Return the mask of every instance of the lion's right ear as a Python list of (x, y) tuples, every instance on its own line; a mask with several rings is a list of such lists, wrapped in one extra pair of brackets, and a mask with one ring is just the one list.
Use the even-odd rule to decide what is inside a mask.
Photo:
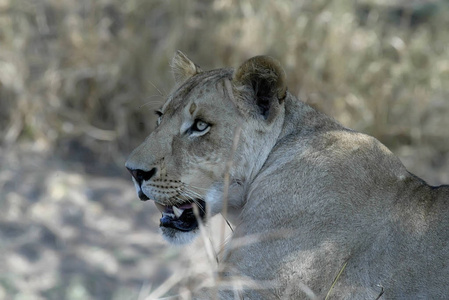
[(249, 104), (251, 108), (256, 108), (256, 112), (269, 122), (275, 119), (279, 111), (280, 106), (285, 98), (287, 93), (286, 78), (285, 72), (278, 61), (271, 57), (267, 56), (256, 56), (246, 61), (239, 67), (235, 73), (233, 81), (241, 98), (243, 98), (245, 103)]
[(178, 50), (177, 50), (171, 62), (170, 66), (171, 66), (174, 77), (177, 84), (182, 83), (191, 77), (197, 74), (202, 72), (201, 68), (191, 61), (185, 54)]

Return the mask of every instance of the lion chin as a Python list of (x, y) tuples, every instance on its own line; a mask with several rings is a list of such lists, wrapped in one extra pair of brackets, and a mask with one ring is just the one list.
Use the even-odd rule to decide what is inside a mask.
[(206, 214), (206, 205), (204, 201), (200, 200), (195, 200), (195, 202), (186, 202), (171, 206), (167, 205), (162, 205), (155, 202), (156, 206), (162, 215), (160, 221), (160, 230), (165, 240), (176, 245), (181, 245), (190, 243), (195, 239), (199, 232), (199, 222), (204, 222)]
[(191, 243), (199, 234), (199, 230), (198, 228), (188, 232), (185, 232), (174, 229), (161, 226), (160, 231), (164, 239), (165, 240), (171, 244), (176, 245), (183, 245)]

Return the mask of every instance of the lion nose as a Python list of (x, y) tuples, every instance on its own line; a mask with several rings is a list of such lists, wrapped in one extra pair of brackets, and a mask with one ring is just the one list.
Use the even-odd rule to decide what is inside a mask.
[(144, 180), (146, 181), (148, 180), (156, 174), (156, 168), (154, 168), (148, 171), (146, 171), (139, 169), (135, 169), (127, 168), (128, 170), (136, 181), (140, 187), (141, 185)]

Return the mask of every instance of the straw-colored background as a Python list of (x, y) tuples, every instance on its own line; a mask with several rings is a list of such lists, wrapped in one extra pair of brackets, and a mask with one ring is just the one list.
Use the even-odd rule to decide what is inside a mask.
[(325, 0), (257, 1), (79, 0), (0, 0), (0, 299), (145, 299), (177, 269), (184, 268), (193, 273), (199, 270), (198, 261), (187, 260), (188, 252), (167, 246), (157, 234), (158, 216), (151, 204), (139, 202), (123, 166), (127, 155), (152, 129), (155, 121), (153, 111), (163, 102), (173, 83), (168, 64), (175, 50), (180, 49), (204, 69), (226, 66), (237, 66), (247, 58), (260, 54), (268, 54), (280, 60), (287, 72), (290, 91), (312, 105), (334, 117), (345, 125), (375, 136), (395, 152), (412, 172), (433, 184), (449, 183), (449, 4), (448, 0), (428, 1), (376, 1)]

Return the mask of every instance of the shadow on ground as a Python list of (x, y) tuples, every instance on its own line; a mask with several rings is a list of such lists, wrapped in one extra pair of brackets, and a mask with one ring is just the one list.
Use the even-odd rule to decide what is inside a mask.
[[(33, 150), (33, 145), (0, 151), (0, 269), (0, 299), (74, 299), (97, 299), (101, 300), (120, 299), (145, 299), (151, 291), (163, 284), (175, 272), (183, 268), (194, 273), (199, 263), (206, 260), (204, 252), (198, 251), (198, 245), (189, 250), (170, 247), (162, 239), (158, 233), (159, 214), (153, 204), (140, 202), (136, 197), (133, 185), (125, 173), (116, 169), (96, 167), (97, 172), (88, 174), (85, 170), (92, 167), (78, 161), (51, 155), (41, 150)], [(436, 154), (430, 149), (401, 148), (397, 152), (405, 164), (412, 172), (434, 184), (449, 183), (449, 153)], [(197, 258), (191, 259), (193, 251)], [(181, 272), (181, 277), (188, 274)]]
[(170, 258), (176, 255), (178, 250), (168, 248), (157, 232), (159, 214), (152, 205), (147, 205), (137, 200), (133, 186), (129, 178), (118, 177), (113, 174), (90, 175), (83, 172), (83, 167), (77, 163), (46, 155), (39, 151), (15, 149), (12, 151), (0, 152), (0, 241), (1, 264), (0, 285), (0, 299), (137, 299), (143, 297), (138, 294), (160, 284), (173, 272), (173, 264)]

